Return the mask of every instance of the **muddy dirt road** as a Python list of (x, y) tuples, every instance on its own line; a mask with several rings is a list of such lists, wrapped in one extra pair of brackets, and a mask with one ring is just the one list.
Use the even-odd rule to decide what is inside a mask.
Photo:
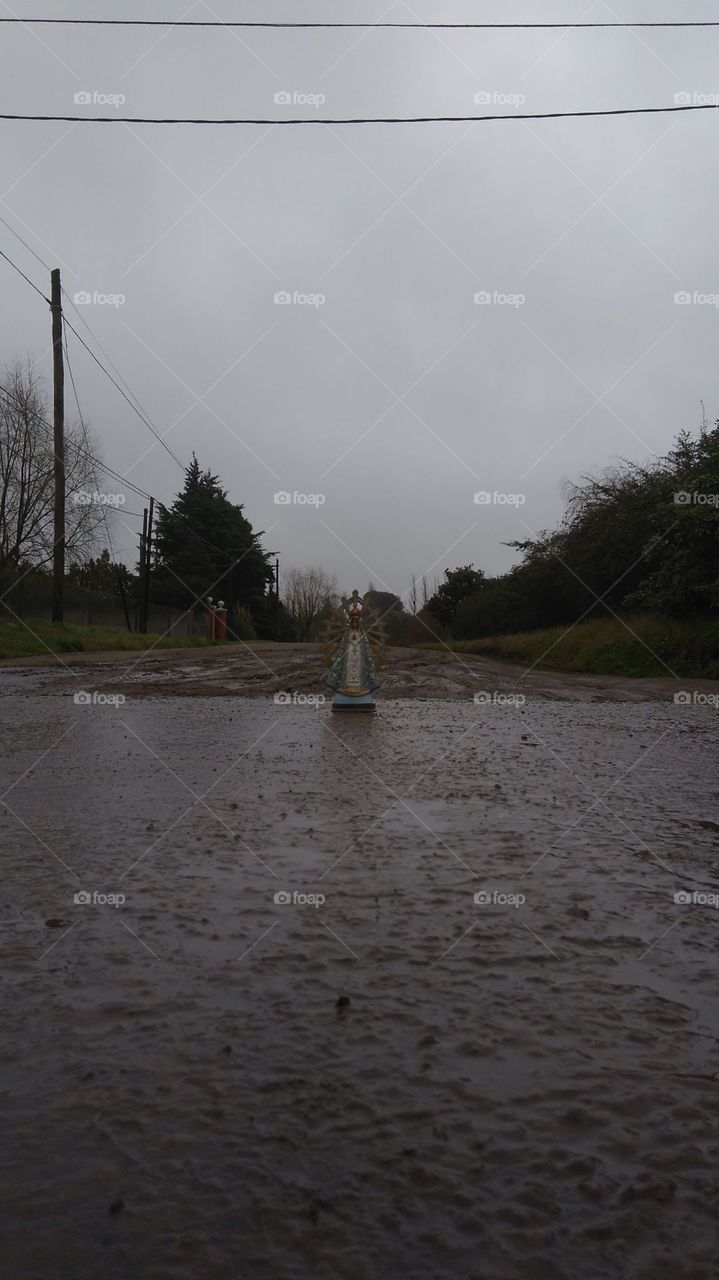
[(0, 664), (0, 844), (3, 866), (0, 959), (3, 1216), (0, 1275), (27, 1280), (391, 1280), (704, 1280), (716, 1272), (718, 1060), (719, 786), (716, 684), (564, 676), (426, 652), (394, 651), (375, 716), (336, 715), (311, 699), (324, 691), (317, 653), (310, 646), (257, 646), (257, 651), (64, 656), (65, 666), (28, 661)]
[[(237, 643), (215, 650), (156, 650), (147, 654), (127, 652), (97, 654), (89, 653), (60, 655), (55, 662), (39, 657), (0, 661), (0, 669), (9, 681), (12, 671), (36, 673), (31, 685), (41, 691), (74, 690), (84, 683), (104, 692), (114, 689), (130, 696), (222, 696), (265, 697), (281, 690), (327, 694), (320, 645), (310, 644)], [(382, 678), (383, 698), (458, 699), (483, 691), (571, 701), (671, 701), (677, 691), (691, 690), (702, 696), (719, 694), (719, 681), (674, 679), (634, 679), (608, 675), (568, 674), (441, 650), (390, 648)]]

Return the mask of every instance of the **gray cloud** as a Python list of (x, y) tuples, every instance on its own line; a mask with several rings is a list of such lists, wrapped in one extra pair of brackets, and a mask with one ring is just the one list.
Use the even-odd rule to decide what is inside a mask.
[[(560, 519), (563, 482), (624, 455), (642, 459), (666, 450), (678, 428), (697, 425), (700, 397), (717, 414), (716, 308), (706, 302), (674, 303), (675, 293), (719, 294), (714, 223), (719, 184), (714, 113), (692, 115), (501, 124), (297, 129), (216, 129), (0, 123), (3, 148), (0, 213), (50, 265), (61, 265), (66, 290), (125, 294), (123, 306), (92, 304), (80, 310), (160, 429), (183, 460), (195, 450), (290, 564), (321, 563), (346, 587), (381, 581), (402, 592), (411, 576), (468, 560), (496, 572), (514, 562), (504, 543)], [(169, 32), (13, 28), (0, 31), (5, 109), (71, 113), (77, 90), (126, 95), (126, 114), (284, 114), (274, 94), (324, 95), (331, 115), (477, 112), (477, 92), (497, 100), (523, 94), (529, 111), (669, 104), (677, 93), (719, 93), (718, 32), (369, 32)], [(169, 502), (183, 477), (80, 348), (70, 347), (82, 405), (108, 463)], [(0, 349), (3, 359), (30, 351), (49, 381), (49, 322), (39, 298), (4, 266)], [(476, 20), (472, 4), (415, 2), (419, 19)], [(42, 288), (47, 284), (39, 264), (0, 225), (0, 244)], [(677, 4), (623, 5), (621, 19), (677, 18)], [(567, 20), (616, 18), (609, 6), (576, 3), (563, 7)], [(326, 495), (322, 506), (273, 503), (277, 490)], [(478, 491), (526, 494), (524, 505), (473, 503)], [(113, 16), (111, 0), (78, 1), (73, 16)], [(279, 291), (325, 297), (321, 304), (274, 302)], [(296, 6), (276, 0), (270, 17), (296, 18)], [(337, 5), (316, 0), (313, 17), (337, 18)], [(709, 0), (695, 0), (692, 18), (714, 18)], [(391, 17), (411, 19), (413, 11), (400, 2)], [(342, 18), (368, 15), (347, 3)], [(497, 2), (493, 20), (512, 20)], [(212, 16), (199, 3), (186, 16)]]

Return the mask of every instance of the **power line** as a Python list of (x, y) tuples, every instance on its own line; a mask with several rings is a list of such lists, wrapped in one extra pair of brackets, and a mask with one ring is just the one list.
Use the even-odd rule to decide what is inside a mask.
[(184, 472), (185, 468), (182, 462), (153, 427), (149, 420), (133, 402), (122, 387), (109, 372), (67, 318), (64, 316), (64, 322), (95, 362), (102, 370), (140, 419), (170, 456)]
[(83, 435), (86, 444), (89, 444), (85, 423), (80, 406), (75, 382), (71, 364), (66, 329), (65, 318), (63, 315), (64, 343), (65, 357), (67, 365), (75, 401)]
[(50, 272), (51, 268), (37, 253), (4, 218), (0, 214), (0, 221), (6, 228), (45, 269), (46, 271)]
[[(184, 472), (185, 468), (181, 461), (164, 440), (155, 430), (147, 416), (139, 405), (139, 401), (135, 403), (137, 397), (129, 398), (133, 395), (128, 386), (129, 396), (120, 384), (115, 380), (95, 354), (90, 348), (65, 315), (63, 315), (63, 323), (71, 330), (78, 340), (110, 380), (143, 423), (151, 432), (173, 460), (179, 465)], [(0, 256), (5, 259), (22, 278), (50, 305), (49, 301), (38, 287), (34, 283), (13, 261), (7, 254), (0, 250)], [(73, 388), (78, 409), (78, 412), (80, 412), (76, 389), (73, 380)], [(67, 339), (65, 334), (65, 348), (67, 352)], [(86, 326), (94, 339), (94, 336), (87, 325)], [(68, 297), (66, 292), (63, 288), (63, 294)], [(117, 377), (122, 377), (119, 373)]]
[[(74, 441), (66, 441), (67, 446), (73, 448), (82, 456), (87, 458), (109, 476), (123, 484), (141, 498), (148, 499), (151, 495), (125, 477), (115, 471), (87, 450), (83, 448)], [(25, 412), (29, 412), (33, 418), (41, 424), (49, 433), (53, 433), (53, 427), (47, 420), (23, 403), (7, 388), (0, 384), (0, 392)]]
[(80, 310), (75, 303), (74, 299), (63, 286), (62, 290), (63, 296), (69, 303), (79, 320), (86, 330), (97, 347), (101, 352), (108, 364), (140, 411), (149, 419), (149, 415), (122, 375), (110, 356), (99, 340)]
[[(83, 449), (73, 441), (67, 441), (68, 445), (75, 449), (92, 463), (114, 479), (123, 484), (139, 496), (148, 500), (153, 499), (159, 509), (168, 512), (168, 507), (153, 495), (145, 491), (98, 459), (87, 449)], [(237, 559), (196, 531), (175, 512), (171, 512), (174, 519), (193, 536), (221, 555), (232, 565), (238, 563)], [(25, 405), (5, 387), (0, 384), (0, 392), (31, 415), (50, 433), (54, 435), (53, 427), (40, 415)], [(65, 350), (70, 378), (85, 443), (88, 443), (86, 428), (79, 402), (75, 381), (70, 362), (66, 331), (65, 333)], [(64, 314), (63, 325), (71, 330), (85, 348), (127, 400), (127, 397), (77, 332)], [(24, 276), (20, 269), (0, 250), (1, 255)], [(167, 449), (183, 471), (186, 471), (179, 459)], [(31, 286), (39, 291), (29, 278), (24, 277)], [(150, 424), (146, 423), (151, 431), (156, 435)], [(159, 443), (164, 443), (158, 436)], [(136, 515), (140, 513), (127, 513)]]
[[(69, 355), (66, 331), (68, 327), (139, 416), (139, 412), (119, 385), (111, 376), (75, 329), (67, 317), (63, 315), (64, 343), (69, 374), (84, 440), (88, 443), (87, 431), (81, 409)], [(142, 497), (155, 502), (160, 510), (168, 512), (166, 505), (105, 464), (87, 449), (83, 449), (73, 441), (67, 441), (68, 446), (76, 449), (80, 455), (85, 457), (95, 466)], [(224, 557), (229, 564), (234, 566), (238, 560), (197, 532), (175, 512), (171, 512), (173, 518), (194, 537), (201, 541)], [(54, 435), (53, 427), (40, 415), (25, 405), (5, 387), (0, 384), (0, 392), (31, 415), (50, 433)], [(184, 472), (185, 468), (177, 457), (157, 434), (151, 424), (142, 416), (143, 421), (178, 464)], [(43, 297), (42, 293), (9, 257), (0, 250), (0, 255)], [(107, 528), (107, 517), (105, 513), (105, 523)], [(129, 512), (127, 514), (140, 515)]]
[(43, 299), (46, 302), (50, 305), (50, 300), (43, 294), (41, 289), (37, 286), (34, 283), (1, 249), (0, 252), (0, 256), (8, 262), (13, 268)]
[[(76, 304), (73, 297), (62, 285), (62, 295), (73, 309), (81, 323), (105, 358), (107, 362), (137, 406), (144, 414), (148, 416), (141, 403), (127, 383)], [(50, 272), (51, 268), (1, 214), (0, 221), (6, 228), (40, 264), (46, 271)]]
[(713, 110), (719, 108), (719, 102), (697, 104), (594, 110), (533, 113), (514, 113), (510, 115), (462, 115), (394, 117), (324, 118), (189, 118), (47, 115), (0, 113), (0, 120), (15, 121), (83, 123), (231, 126), (344, 125), (444, 123), (462, 123), (625, 116)]
[[(87, 429), (80, 405), (76, 386), (72, 369), (65, 322), (65, 318), (63, 315), (63, 330), (65, 357), (74, 396), (84, 442), (89, 445)], [(119, 564), (114, 550), (107, 506), (103, 504), (101, 508), (101, 517), (107, 540), (111, 561), (119, 572)], [(98, 485), (97, 469), (93, 471), (93, 476), (96, 486)]]
[[(153, 497), (158, 508), (168, 514), (194, 537), (224, 557), (231, 566), (239, 563), (239, 558), (231, 555), (224, 549), (215, 544), (196, 531), (181, 517), (155, 496), (143, 490), (107, 465), (86, 449), (81, 448), (76, 442), (68, 440), (65, 445), (74, 449), (105, 473), (124, 485), (137, 495), (148, 500)], [(34, 418), (52, 435), (52, 425), (40, 415), (25, 405), (5, 387), (0, 384), (0, 392)], [(139, 516), (139, 513), (128, 512), (127, 514)], [(255, 542), (259, 535), (252, 535)]]
[(342, 22), (320, 21), (299, 22), (293, 21), (246, 21), (146, 19), (36, 18), (2, 17), (0, 23), (26, 26), (41, 25), (173, 28), (337, 29), (341, 30), (378, 29), (473, 30), (559, 30), (665, 28), (710, 28), (719, 26), (719, 21), (702, 21), (684, 20), (676, 21), (600, 22), (523, 22), (513, 23), (461, 22)]

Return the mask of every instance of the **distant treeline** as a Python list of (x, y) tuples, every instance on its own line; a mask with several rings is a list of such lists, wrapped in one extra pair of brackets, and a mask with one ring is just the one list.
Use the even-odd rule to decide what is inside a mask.
[(668, 456), (647, 467), (627, 461), (597, 477), (586, 477), (571, 491), (564, 519), (556, 531), (544, 531), (535, 539), (509, 544), (522, 552), (522, 563), (503, 575), (489, 579), (469, 566), (445, 573), (445, 580), (428, 605), (456, 640), (529, 630), (630, 610), (676, 617), (717, 617), (719, 613), (719, 422), (696, 437), (681, 432)]

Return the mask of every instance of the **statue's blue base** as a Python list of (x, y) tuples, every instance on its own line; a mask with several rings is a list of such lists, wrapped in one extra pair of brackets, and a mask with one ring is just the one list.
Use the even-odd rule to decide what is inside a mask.
[(374, 711), (375, 707), (373, 695), (372, 693), (356, 696), (351, 696), (335, 692), (332, 704), (332, 711), (341, 710), (349, 710)]

